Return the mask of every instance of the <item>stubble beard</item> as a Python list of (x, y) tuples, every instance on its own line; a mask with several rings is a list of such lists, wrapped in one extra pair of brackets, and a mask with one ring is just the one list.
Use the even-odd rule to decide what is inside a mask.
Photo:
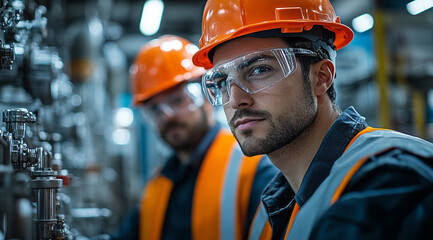
[(241, 142), (234, 130), (234, 125), (230, 124), (233, 133), (239, 144), (244, 155), (249, 156), (253, 156), (263, 154), (269, 154), (295, 141), (302, 133), (306, 133), (313, 125), (317, 116), (317, 109), (314, 103), (314, 98), (309, 82), (304, 82), (302, 98), (300, 100), (301, 104), (296, 104), (294, 109), (291, 111), (282, 112), (274, 122), (271, 113), (261, 111), (259, 112), (244, 109), (245, 113), (239, 115), (256, 116), (263, 116), (270, 124), (267, 134), (262, 139), (254, 135), (254, 130), (250, 129), (242, 132), (244, 140)]

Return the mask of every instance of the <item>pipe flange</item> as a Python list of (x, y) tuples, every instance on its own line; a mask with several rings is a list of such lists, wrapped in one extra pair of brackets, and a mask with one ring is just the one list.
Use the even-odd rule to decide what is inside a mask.
[(61, 188), (62, 186), (62, 180), (60, 179), (50, 178), (52, 179), (41, 179), (37, 178), (30, 181), (30, 187), (33, 189), (48, 189)]

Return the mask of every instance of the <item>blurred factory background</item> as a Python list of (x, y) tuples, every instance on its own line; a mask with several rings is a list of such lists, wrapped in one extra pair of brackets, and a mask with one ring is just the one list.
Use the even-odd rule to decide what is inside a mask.
[[(0, 0), (0, 109), (2, 113), (0, 145), (0, 239), (32, 239), (32, 235), (21, 230), (36, 224), (35, 234), (41, 239), (84, 239), (113, 231), (130, 208), (138, 203), (145, 182), (154, 168), (163, 162), (169, 151), (141, 121), (131, 104), (128, 69), (140, 47), (149, 40), (164, 34), (177, 34), (197, 44), (200, 36), (202, 12), (205, 4), (203, 0)], [(338, 91), (337, 101), (342, 109), (353, 104), (372, 126), (391, 128), (433, 141), (433, 8), (433, 0), (330, 0), (343, 23), (355, 30), (355, 40), (338, 53), (336, 86)]]

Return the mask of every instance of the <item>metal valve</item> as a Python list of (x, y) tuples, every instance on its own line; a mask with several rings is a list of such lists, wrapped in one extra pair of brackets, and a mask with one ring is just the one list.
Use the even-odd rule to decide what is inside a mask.
[(8, 109), (3, 111), (3, 122), (5, 122), (7, 131), (13, 134), (13, 139), (15, 140), (19, 140), (25, 138), (26, 124), (32, 124), (36, 122), (36, 116), (31, 112), (24, 108), (17, 108), (15, 109)]
[(18, 108), (14, 109), (8, 109), (3, 111), (3, 120), (6, 124), (6, 128), (7, 130), (3, 137), (5, 138), (11, 138), (10, 143), (10, 160), (15, 170), (20, 170), (25, 169), (30, 166), (38, 162), (38, 149), (30, 149), (24, 141), (26, 130), (26, 124), (31, 124), (36, 122), (36, 116), (31, 112), (24, 108)]
[(5, 69), (10, 70), (12, 69), (12, 65), (15, 59), (14, 45), (12, 44), (2, 44), (0, 40), (0, 69)]

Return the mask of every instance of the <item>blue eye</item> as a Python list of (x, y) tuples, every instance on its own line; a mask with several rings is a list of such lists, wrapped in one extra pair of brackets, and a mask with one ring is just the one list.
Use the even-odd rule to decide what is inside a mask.
[(254, 68), (253, 68), (251, 72), (251, 75), (259, 75), (267, 72), (271, 70), (272, 69), (266, 66), (259, 66)]

